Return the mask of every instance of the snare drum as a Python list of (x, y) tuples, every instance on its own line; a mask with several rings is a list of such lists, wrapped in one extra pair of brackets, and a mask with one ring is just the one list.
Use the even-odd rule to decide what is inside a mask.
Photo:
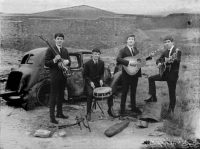
[(112, 88), (108, 87), (97, 87), (99, 88), (95, 88), (93, 91), (93, 96), (96, 98), (106, 98), (111, 96), (112, 94)]

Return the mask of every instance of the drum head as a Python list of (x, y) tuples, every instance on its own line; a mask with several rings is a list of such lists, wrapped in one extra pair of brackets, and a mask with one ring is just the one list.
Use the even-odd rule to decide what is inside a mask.
[(111, 88), (109, 87), (99, 87), (94, 89), (94, 93), (101, 93), (99, 94), (110, 92), (111, 90)]
[(94, 97), (99, 98), (105, 98), (111, 96), (112, 92), (112, 89), (109, 87), (101, 87), (94, 89), (93, 93)]

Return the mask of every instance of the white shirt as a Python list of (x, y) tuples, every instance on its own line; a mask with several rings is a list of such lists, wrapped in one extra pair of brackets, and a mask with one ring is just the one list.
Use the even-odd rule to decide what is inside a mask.
[(174, 46), (175, 45), (173, 45), (170, 50), (169, 53), (169, 57), (170, 57), (172, 50)]
[(98, 63), (98, 60), (95, 60), (93, 59), (94, 64)]
[[(132, 56), (133, 56), (134, 48), (135, 47), (131, 47), (127, 45), (127, 46), (129, 49)], [(128, 65), (130, 65), (130, 61), (131, 62), (130, 60)], [(133, 49), (133, 50), (132, 51), (132, 49)]]
[(57, 48), (60, 53), (61, 51), (60, 52), (61, 47), (56, 45)]

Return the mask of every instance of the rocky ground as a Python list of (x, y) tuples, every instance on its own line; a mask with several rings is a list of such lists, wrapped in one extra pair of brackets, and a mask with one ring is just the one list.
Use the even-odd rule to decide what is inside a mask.
[[(125, 130), (113, 137), (109, 138), (104, 135), (104, 131), (110, 126), (116, 123), (122, 121), (118, 119), (113, 119), (107, 116), (102, 117), (99, 110), (94, 111), (92, 115), (93, 122), (88, 122), (91, 128), (91, 132), (83, 126), (81, 131), (78, 125), (67, 128), (62, 129), (52, 128), (53, 124), (49, 123), (49, 117), (48, 108), (44, 107), (38, 107), (31, 111), (24, 111), (23, 109), (11, 107), (4, 104), (1, 107), (1, 148), (4, 149), (18, 148), (21, 149), (30, 149), (35, 148), (39, 149), (70, 148), (82, 148), (86, 149), (91, 148), (103, 148), (101, 149), (110, 148), (140, 148), (145, 140), (159, 140), (166, 137), (166, 134), (155, 130), (157, 127), (162, 126), (162, 122), (149, 124), (149, 127), (144, 129), (140, 129), (136, 127), (137, 119), (134, 119)], [(60, 124), (70, 124), (75, 122), (75, 116), (85, 113), (85, 104), (80, 105), (64, 105), (64, 113), (69, 115), (71, 117), (67, 120), (59, 119)], [(34, 132), (39, 129), (51, 130), (52, 134), (49, 138), (37, 138), (33, 136)], [(63, 136), (59, 136), (59, 132), (67, 134)]]
[[(160, 131), (163, 126), (163, 120), (156, 123), (149, 123), (148, 128), (138, 128), (137, 125), (139, 121), (137, 118), (132, 118), (128, 127), (120, 133), (110, 139), (104, 135), (104, 132), (107, 128), (116, 123), (121, 122), (119, 119), (113, 119), (107, 115), (107, 110), (106, 101), (100, 101), (105, 112), (105, 116), (102, 116), (101, 111), (97, 108), (92, 114), (92, 122), (88, 122), (91, 128), (91, 132), (86, 128), (82, 126), (82, 131), (78, 125), (62, 129), (55, 128), (49, 121), (49, 109), (46, 107), (37, 107), (33, 110), (27, 111), (19, 107), (8, 106), (5, 101), (1, 100), (0, 119), (0, 149), (9, 149), (13, 148), (22, 149), (47, 149), (62, 148), (76, 149), (80, 148), (87, 149), (91, 148), (104, 149), (108, 148), (111, 149), (123, 149), (127, 148), (134, 149), (145, 147), (142, 143), (147, 140), (156, 141), (162, 141), (168, 138), (174, 138)], [(82, 102), (79, 102), (73, 105), (69, 104), (64, 104), (64, 113), (71, 117), (67, 120), (58, 119), (61, 124), (71, 124), (76, 122), (75, 120), (76, 116), (85, 116), (86, 102)], [(20, 58), (22, 54), (15, 50), (15, 55), (12, 49), (11, 51), (1, 51), (1, 74), (5, 74), (9, 71), (11, 67), (16, 66), (18, 58)], [(181, 80), (186, 84), (192, 80), (191, 73), (190, 71), (193, 70), (198, 62), (198, 58), (197, 61), (188, 59), (185, 59), (181, 66), (180, 80)], [(137, 104), (143, 111), (144, 105), (143, 99), (144, 100), (148, 92), (148, 80), (144, 77), (139, 80), (137, 92)], [(168, 92), (166, 84), (162, 83), (157, 83), (159, 102), (161, 104), (168, 102)], [(34, 132), (39, 129), (43, 129), (51, 131), (51, 134), (49, 138), (44, 138), (34, 137)], [(150, 74), (157, 73), (154, 62), (149, 62), (143, 70), (143, 72)], [(119, 111), (119, 97), (115, 97), (115, 110)], [(178, 84), (177, 88), (178, 94), (178, 99), (183, 97), (181, 93), (182, 88)], [(187, 68), (182, 68), (183, 64), (187, 66)], [(5, 84), (1, 83), (1, 90)], [(126, 102), (129, 104), (129, 97)], [(62, 136), (58, 135), (60, 134), (65, 134)], [(2, 56), (3, 53), (6, 56)]]

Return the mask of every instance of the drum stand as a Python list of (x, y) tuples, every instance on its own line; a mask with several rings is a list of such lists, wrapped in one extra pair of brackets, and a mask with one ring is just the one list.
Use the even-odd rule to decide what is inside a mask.
[[(99, 103), (98, 104), (97, 98), (94, 97), (93, 102), (92, 109), (96, 109), (96, 104), (98, 106), (104, 116), (105, 116), (104, 112), (103, 112), (102, 108)], [(103, 98), (102, 99), (103, 101)]]

